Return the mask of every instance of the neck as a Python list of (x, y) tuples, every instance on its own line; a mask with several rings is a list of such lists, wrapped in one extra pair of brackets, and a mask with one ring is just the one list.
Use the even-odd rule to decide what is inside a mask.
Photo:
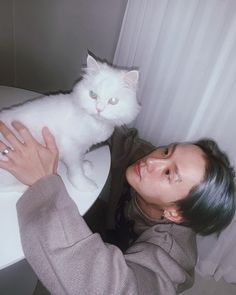
[(155, 206), (146, 202), (144, 199), (137, 194), (136, 197), (136, 201), (141, 210), (150, 218), (153, 219), (162, 219), (163, 217), (163, 209), (155, 205)]

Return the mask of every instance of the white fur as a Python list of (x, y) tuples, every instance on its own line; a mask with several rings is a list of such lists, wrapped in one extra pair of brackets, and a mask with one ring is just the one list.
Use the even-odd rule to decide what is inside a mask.
[[(48, 126), (49, 129), (55, 137), (57, 145), (59, 149), (60, 160), (66, 165), (68, 177), (71, 183), (78, 189), (88, 191), (94, 189), (95, 183), (84, 175), (83, 168), (83, 158), (84, 154), (92, 145), (103, 141), (110, 137), (115, 127), (130, 123), (137, 115), (140, 109), (139, 105), (136, 98), (136, 89), (138, 76), (138, 72), (134, 71), (129, 72), (113, 68), (105, 63), (98, 62), (90, 56), (87, 57), (87, 66), (83, 79), (75, 85), (73, 91), (69, 94), (61, 94), (45, 96), (5, 110), (0, 111), (0, 119), (10, 127), (13, 120), (18, 120), (28, 127), (37, 140), (42, 141), (41, 131), (44, 126)], [(1, 168), (0, 173), (0, 191), (7, 191), (24, 190), (24, 186), (19, 183), (12, 175)], [(118, 103), (114, 105), (109, 103), (111, 96), (120, 99)], [(91, 90), (97, 94), (97, 99), (91, 98), (89, 94)], [(96, 111), (97, 107), (101, 112)], [(1, 155), (3, 159), (7, 159)]]

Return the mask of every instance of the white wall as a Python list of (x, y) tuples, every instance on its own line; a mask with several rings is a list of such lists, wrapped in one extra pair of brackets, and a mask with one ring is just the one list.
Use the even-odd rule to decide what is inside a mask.
[(96, 55), (111, 61), (113, 56), (127, 0), (53, 0), (49, 1), (45, 0), (25, 0), (15, 1), (15, 25), (16, 47), (16, 86), (44, 92), (70, 89), (75, 81), (79, 78), (81, 65), (85, 63), (87, 48)]
[(0, 84), (5, 85), (13, 85), (14, 79), (14, 57), (13, 34), (13, 19), (12, 15), (13, 11), (13, 0), (4, 0), (0, 1)]
[[(42, 0), (20, 0), (22, 1), (12, 0), (0, 4), (0, 13), (3, 17), (1, 21), (7, 29), (4, 35), (0, 33), (0, 40), (1, 44), (5, 44), (7, 53), (3, 55), (0, 51), (0, 56), (4, 61), (5, 70), (2, 69), (2, 63), (0, 70), (0, 77), (10, 76), (6, 80), (0, 79), (0, 84), (12, 85), (14, 74), (15, 86), (41, 92), (64, 90), (69, 90), (77, 79), (80, 77), (80, 68), (86, 61), (87, 48), (97, 56), (112, 61), (127, 1), (127, 0)], [(15, 45), (15, 74), (13, 70), (13, 48)], [(12, 38), (13, 31), (15, 42), (13, 47)], [(1, 24), (2, 31), (4, 26)], [(5, 73), (7, 68), (7, 75)]]

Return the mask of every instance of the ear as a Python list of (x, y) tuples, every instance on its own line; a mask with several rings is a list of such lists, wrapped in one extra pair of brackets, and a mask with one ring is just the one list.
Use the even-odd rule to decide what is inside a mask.
[(137, 85), (139, 77), (139, 72), (137, 70), (133, 70), (131, 71), (130, 71), (126, 73), (125, 73), (124, 78), (125, 84), (126, 82), (129, 87), (134, 87), (134, 89)]
[(184, 220), (182, 215), (180, 211), (175, 207), (169, 207), (165, 209), (163, 213), (163, 216), (167, 219), (171, 221), (176, 223), (180, 223)]
[(87, 59), (87, 70), (93, 74), (97, 74), (99, 72), (100, 68), (97, 62), (92, 56), (88, 54)]

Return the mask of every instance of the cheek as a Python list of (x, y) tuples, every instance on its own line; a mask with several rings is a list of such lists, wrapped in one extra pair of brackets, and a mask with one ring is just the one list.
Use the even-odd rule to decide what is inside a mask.
[(158, 203), (160, 200), (165, 191), (165, 187), (160, 183), (156, 180), (156, 178), (153, 179), (149, 177), (148, 178), (144, 178), (140, 180), (139, 176), (135, 173), (133, 166), (130, 166), (126, 171), (126, 178), (129, 184), (136, 190), (138, 194), (142, 196), (145, 200), (149, 202)]
[(143, 193), (148, 199), (153, 200), (158, 196), (160, 190), (157, 188), (158, 187), (152, 184), (154, 183), (150, 182), (145, 182), (140, 185), (140, 189), (144, 192)]
[(136, 182), (136, 189), (139, 194), (147, 201), (151, 201), (150, 202), (155, 199), (158, 194), (159, 190), (157, 186), (158, 185), (154, 185), (153, 182), (148, 179), (146, 180), (141, 180), (140, 182)]
[(126, 171), (126, 179), (131, 186), (135, 188), (137, 185), (137, 179), (138, 181), (136, 174), (134, 172), (133, 166), (129, 166)]
[(96, 101), (90, 98), (90, 97), (86, 97), (88, 98), (83, 98), (85, 99), (81, 100), (81, 107), (88, 111), (90, 113), (94, 113), (96, 109)]
[(140, 194), (142, 194), (146, 201), (157, 205), (163, 205), (168, 199), (170, 192), (166, 184), (159, 182), (155, 179), (156, 180), (150, 179), (149, 179), (140, 184), (139, 188), (140, 190)]
[(106, 119), (110, 120), (114, 118), (114, 116), (110, 109), (110, 108), (106, 105), (103, 106), (103, 111), (101, 112), (101, 116)]
[(177, 191), (176, 189), (176, 200), (184, 199), (189, 193), (194, 186), (192, 185), (181, 185), (183, 186), (179, 186), (178, 189)]

